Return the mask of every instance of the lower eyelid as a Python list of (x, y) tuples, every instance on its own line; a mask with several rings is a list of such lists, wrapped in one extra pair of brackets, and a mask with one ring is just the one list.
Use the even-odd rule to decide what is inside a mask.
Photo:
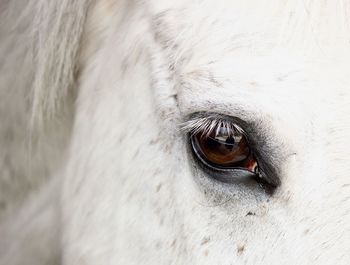
[[(199, 170), (205, 174), (208, 181), (214, 181), (220, 184), (227, 184), (240, 185), (238, 186), (245, 185), (242, 187), (251, 188), (258, 188), (263, 191), (266, 195), (272, 196), (275, 190), (278, 185), (272, 185), (259, 175), (261, 174), (257, 174), (247, 170), (238, 168), (234, 169), (226, 169), (219, 171), (207, 164), (202, 163), (197, 161), (192, 161), (201, 168), (197, 170)], [(195, 157), (192, 152), (192, 159), (195, 160), (199, 157)]]
[(223, 172), (217, 173), (219, 172), (213, 173), (212, 173), (215, 179), (225, 183), (231, 183), (229, 184), (240, 183), (249, 182), (255, 178), (256, 176), (257, 175), (249, 171), (247, 171), (243, 169), (240, 169), (236, 168), (238, 169), (233, 169), (230, 171), (225, 173)]

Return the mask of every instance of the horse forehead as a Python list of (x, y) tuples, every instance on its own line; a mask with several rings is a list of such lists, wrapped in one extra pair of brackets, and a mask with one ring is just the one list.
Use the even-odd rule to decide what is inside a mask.
[(153, 26), (157, 40), (167, 47), (178, 53), (173, 56), (189, 56), (196, 54), (213, 59), (218, 56), (226, 55), (230, 53), (245, 51), (256, 55), (268, 52), (277, 48), (284, 48), (301, 56), (313, 58), (325, 57), (350, 58), (349, 46), (350, 34), (348, 27), (350, 20), (350, 15), (338, 8), (336, 4), (323, 1), (311, 2), (307, 4), (302, 1), (296, 1), (291, 2), (270, 0), (260, 1), (253, 0), (245, 1), (220, 1), (220, 2), (209, 0), (199, 2), (166, 1), (162, 2), (153, 0), (150, 10), (153, 15)]
[[(232, 21), (209, 18), (206, 22), (206, 15), (201, 18), (188, 18), (182, 13), (177, 10), (167, 10), (166, 12), (158, 14), (154, 19), (156, 39), (162, 46), (167, 54), (169, 62), (185, 83), (198, 83), (198, 80), (209, 80), (206, 84), (202, 83), (199, 93), (212, 88), (221, 88), (236, 93), (240, 90), (265, 93), (269, 93), (273, 97), (282, 97), (299, 95), (300, 100), (315, 100), (315, 98), (327, 98), (330, 105), (350, 97), (348, 86), (348, 78), (350, 66), (350, 56), (344, 49), (342, 42), (336, 43), (321, 43), (312, 38), (306, 39), (302, 42), (293, 39), (293, 44), (287, 42), (276, 37), (279, 29), (274, 24), (269, 28), (270, 32), (259, 32), (254, 29), (250, 28), (250, 32), (242, 30), (239, 26), (231, 26)], [(194, 86), (186, 86), (193, 90)], [(185, 19), (179, 19), (179, 15)], [(307, 96), (301, 99), (301, 95)], [(183, 21), (178, 23), (174, 21)], [(226, 85), (222, 85), (226, 81)]]
[[(348, 153), (343, 147), (344, 143), (349, 143), (348, 137), (350, 130), (343, 126), (350, 117), (350, 108), (347, 103), (350, 99), (349, 85), (350, 63), (349, 34), (334, 26), (343, 24), (335, 17), (331, 17), (333, 7), (328, 5), (329, 13), (323, 1), (310, 6), (306, 13), (304, 7), (282, 5), (283, 0), (270, 10), (261, 3), (254, 7), (251, 0), (248, 4), (240, 4), (236, 1), (227, 1), (212, 13), (213, 1), (202, 1), (201, 5), (177, 2), (171, 5), (166, 1), (154, 9), (153, 24), (156, 40), (163, 48), (172, 67), (176, 72), (181, 83), (182, 101), (193, 106), (193, 98), (205, 99), (219, 104), (229, 99), (235, 102), (238, 97), (243, 102), (260, 104), (260, 108), (278, 120), (287, 120), (290, 127), (293, 122), (297, 131), (312, 124), (319, 145), (324, 147), (327, 140), (331, 138), (343, 144), (330, 143), (325, 147), (331, 154), (335, 150)], [(340, 162), (341, 172), (349, 167)], [(329, 21), (329, 26), (323, 22), (321, 14)], [(292, 137), (306, 137), (301, 132)], [(301, 152), (307, 151), (300, 145)], [(220, 8), (227, 3), (227, 9)], [(348, 17), (343, 17), (344, 21), (349, 21)], [(337, 160), (334, 155), (331, 160)], [(273, 0), (263, 3), (272, 3)], [(329, 36), (338, 36), (333, 39)], [(287, 13), (290, 18), (286, 20)], [(291, 133), (284, 131), (280, 133)], [(345, 176), (341, 179), (346, 180)]]

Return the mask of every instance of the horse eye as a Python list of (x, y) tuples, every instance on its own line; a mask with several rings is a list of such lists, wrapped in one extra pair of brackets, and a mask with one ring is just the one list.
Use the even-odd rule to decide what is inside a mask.
[(255, 159), (248, 141), (242, 129), (236, 125), (234, 125), (234, 129), (220, 125), (212, 130), (209, 134), (202, 131), (199, 131), (194, 134), (192, 134), (190, 139), (193, 152), (199, 161), (210, 167), (219, 171), (230, 169), (236, 169), (245, 170), (248, 172), (257, 173), (258, 169), (258, 165)]

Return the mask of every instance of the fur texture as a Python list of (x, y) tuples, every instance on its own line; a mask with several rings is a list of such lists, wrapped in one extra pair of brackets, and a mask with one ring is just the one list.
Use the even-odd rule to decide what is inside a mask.
[[(11, 132), (12, 141), (1, 134), (2, 156), (1, 181), (10, 187), (1, 198), (12, 210), (3, 211), (0, 233), (0, 264), (154, 264), (350, 264), (350, 184), (349, 177), (350, 115), (349, 68), (350, 56), (349, 3), (345, 1), (310, 0), (184, 1), (156, 0), (144, 1), (114, 0), (92, 1), (29, 1), (1, 1), (2, 16), (0, 54), (7, 54), (1, 69), (1, 130)], [(185, 119), (195, 113), (218, 113), (238, 118), (254, 125), (252, 130), (264, 156), (269, 158), (266, 164), (282, 183), (273, 195), (266, 194), (256, 182), (226, 184), (216, 181), (193, 160), (188, 149), (186, 135), (180, 129)], [(26, 159), (19, 154), (29, 151), (20, 142), (30, 124), (34, 125), (31, 138), (38, 141), (37, 153), (30, 160), (35, 178), (28, 177)], [(27, 190), (24, 183), (32, 183), (42, 191)], [(213, 119), (207, 115), (200, 123), (210, 125)], [(31, 59), (32, 47), (36, 47), (33, 68)], [(197, 120), (189, 126), (199, 128)], [(21, 16), (12, 16), (22, 8)], [(24, 194), (21, 199), (15, 198), (17, 194)], [(29, 39), (29, 43), (18, 40)]]

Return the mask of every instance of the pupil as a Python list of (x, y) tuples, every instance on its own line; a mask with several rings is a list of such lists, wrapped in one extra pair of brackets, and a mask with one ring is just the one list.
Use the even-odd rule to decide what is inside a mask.
[(235, 139), (231, 137), (228, 137), (225, 142), (228, 144), (232, 144), (231, 145), (235, 144)]

